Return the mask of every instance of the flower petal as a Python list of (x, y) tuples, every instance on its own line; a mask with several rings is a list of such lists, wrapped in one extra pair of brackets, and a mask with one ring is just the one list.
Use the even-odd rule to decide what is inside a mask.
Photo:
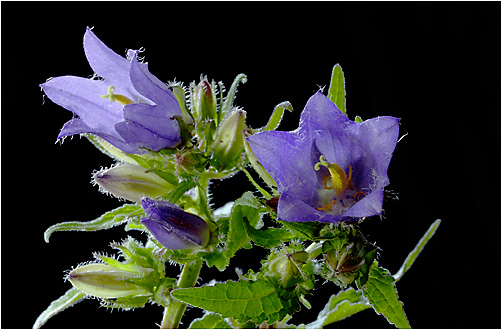
[(349, 217), (358, 218), (367, 217), (379, 214), (381, 214), (384, 194), (384, 188), (378, 188), (373, 191), (355, 204), (342, 215), (345, 217)]
[(107, 99), (101, 97), (101, 95), (107, 94), (107, 86), (103, 81), (93, 80), (72, 76), (63, 76), (54, 78), (43, 84), (41, 86), (46, 94), (52, 101), (79, 116), (82, 121), (93, 130), (101, 132), (118, 137), (117, 133), (113, 130), (113, 126), (118, 122), (122, 120), (122, 106), (116, 102), (111, 102)]
[(337, 223), (342, 217), (328, 214), (317, 210), (308, 204), (303, 200), (292, 195), (285, 191), (281, 196), (279, 200), (277, 212), (279, 220), (283, 221), (304, 222), (309, 221), (313, 221), (329, 223)]
[(279, 192), (286, 191), (297, 196), (301, 196), (306, 201), (314, 202), (317, 200), (319, 180), (314, 170), (314, 164), (319, 160), (319, 156), (313, 152), (308, 140), (300, 137), (297, 134), (288, 132), (266, 131), (254, 135), (247, 138), (253, 151), (260, 162), (278, 184)]

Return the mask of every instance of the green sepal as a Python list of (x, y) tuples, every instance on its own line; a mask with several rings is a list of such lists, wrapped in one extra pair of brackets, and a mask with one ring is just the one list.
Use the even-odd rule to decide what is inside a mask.
[(250, 320), (258, 324), (262, 324), (265, 320), (269, 324), (283, 319), (287, 314), (293, 312), (292, 307), (297, 305), (293, 304), (280, 295), (279, 291), (268, 281), (263, 279), (255, 281), (242, 280), (238, 282), (230, 281), (223, 283), (218, 283), (213, 286), (205, 286), (196, 288), (178, 289), (173, 290), (171, 294), (174, 298), (191, 305), (212, 312), (220, 314), (224, 317), (233, 318), (240, 322), (246, 322)]
[(362, 288), (363, 293), (377, 314), (383, 314), (389, 323), (393, 324), (398, 328), (411, 328), (404, 311), (402, 302), (398, 300), (398, 294), (395, 285), (395, 280), (387, 269), (378, 266), (378, 262), (374, 261), (370, 269), (368, 280)]
[(148, 172), (152, 172), (156, 174), (160, 177), (165, 180), (169, 183), (173, 185), (177, 185), (179, 181), (177, 177), (174, 173), (174, 169), (166, 166), (165, 160), (150, 158), (152, 159), (147, 159), (143, 156), (131, 154), (126, 154), (141, 166), (147, 170)]
[(102, 299), (101, 306), (111, 309), (132, 310), (130, 309), (144, 307), (151, 297), (149, 296), (127, 296), (125, 297), (121, 297), (114, 299)]
[(96, 231), (108, 229), (129, 222), (135, 218), (139, 218), (144, 212), (138, 204), (125, 204), (104, 214), (98, 218), (94, 220), (86, 222), (65, 222), (53, 225), (46, 230), (44, 234), (44, 238), (47, 244), (52, 233), (59, 231)]
[(264, 209), (262, 206), (250, 192), (245, 192), (240, 198), (235, 201), (229, 219), (229, 227), (226, 244), (226, 256), (229, 258), (233, 257), (238, 250), (242, 248), (248, 249), (251, 248), (250, 240), (251, 238), (247, 233), (245, 224), (243, 219), (246, 218), (248, 222), (253, 226), (257, 225), (261, 218), (260, 212)]
[(225, 320), (221, 315), (207, 312), (201, 318), (195, 319), (190, 323), (189, 329), (233, 329)]
[(284, 114), (284, 110), (287, 110), (291, 112), (293, 111), (293, 108), (291, 103), (287, 101), (286, 101), (277, 105), (274, 109), (272, 115), (269, 120), (267, 124), (262, 130), (265, 131), (274, 130), (278, 128), (282, 119)]
[(42, 327), (50, 318), (79, 302), (86, 298), (86, 294), (76, 288), (72, 287), (62, 296), (56, 300), (53, 301), (45, 311), (41, 313), (33, 325), (33, 329), (38, 329)]
[(348, 288), (347, 290), (341, 291), (335, 295), (332, 295), (328, 302), (323, 309), (318, 315), (317, 320), (306, 325), (305, 328), (310, 329), (317, 329), (322, 328), (330, 324), (344, 319), (352, 315), (372, 307), (365, 296), (363, 295), (361, 290), (356, 290), (352, 288)]
[(281, 228), (269, 228), (265, 230), (263, 229), (256, 229), (250, 225), (248, 219), (245, 217), (243, 220), (246, 232), (256, 245), (266, 248), (271, 248), (275, 247), (280, 244), (291, 239), (295, 238), (295, 235), (285, 227)]
[(415, 247), (409, 254), (401, 267), (397, 273), (393, 276), (396, 282), (399, 281), (402, 276), (407, 272), (421, 252), (430, 239), (432, 238), (440, 224), (442, 220), (438, 219), (431, 225), (427, 231), (420, 240)]
[(277, 221), (285, 227), (292, 230), (296, 234), (305, 239), (316, 241), (317, 240), (322, 240), (325, 239), (321, 237), (321, 231), (326, 225), (322, 223), (318, 222), (297, 222), (281, 221)]
[(360, 116), (356, 116), (354, 121), (357, 123), (362, 123), (363, 121), (363, 120)]
[[(224, 102), (219, 110), (218, 117), (219, 118), (218, 122), (221, 122), (225, 117), (230, 109), (233, 107), (233, 103), (236, 95), (237, 89), (238, 86), (240, 82), (245, 83), (247, 82), (247, 76), (244, 74), (238, 74), (234, 80), (228, 92)], [(221, 95), (223, 94), (220, 87)]]
[(327, 97), (339, 108), (342, 113), (346, 114), (345, 88), (345, 81), (343, 72), (339, 64), (336, 64), (333, 69), (329, 88)]

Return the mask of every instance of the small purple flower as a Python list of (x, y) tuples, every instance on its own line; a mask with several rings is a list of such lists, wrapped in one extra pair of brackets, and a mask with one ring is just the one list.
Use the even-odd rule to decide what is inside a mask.
[(204, 247), (209, 242), (209, 229), (205, 221), (196, 215), (184, 211), (177, 206), (169, 202), (145, 198), (141, 201), (143, 209), (148, 217), (142, 219), (142, 222), (156, 239), (165, 247), (169, 249), (191, 249)]
[(387, 172), (390, 161), (397, 142), (399, 130), (399, 119), (387, 116), (370, 119), (362, 123), (358, 123), (349, 119), (326, 97), (319, 91), (309, 99), (301, 116), (299, 128), (292, 132), (270, 131), (262, 132), (247, 138), (253, 151), (260, 162), (277, 183), (280, 196), (277, 212), (279, 220), (300, 222), (305, 221), (314, 221), (336, 223), (342, 220), (351, 220), (381, 214), (385, 186), (389, 184)]
[(41, 85), (47, 96), (55, 103), (71, 111), (77, 116), (66, 123), (59, 134), (58, 138), (84, 133), (90, 133), (99, 136), (124, 152), (137, 154), (145, 152), (141, 148), (146, 148), (155, 151), (168, 147), (175, 147), (180, 141), (180, 131), (177, 121), (172, 117), (181, 115), (181, 110), (178, 102), (172, 91), (163, 83), (149, 72), (146, 63), (138, 63), (137, 58), (138, 51), (128, 50), (127, 59), (115, 53), (99, 40), (88, 27), (84, 37), (84, 49), (88, 62), (93, 70), (102, 80), (70, 76), (56, 77)]

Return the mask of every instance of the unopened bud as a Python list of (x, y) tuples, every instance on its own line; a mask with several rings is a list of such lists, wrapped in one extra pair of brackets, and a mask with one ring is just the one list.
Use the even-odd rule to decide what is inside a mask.
[(307, 263), (308, 259), (308, 253), (304, 251), (299, 251), (297, 252), (281, 254), (274, 259), (268, 264), (269, 270), (272, 272), (273, 276), (280, 278), (280, 282), (284, 288), (292, 287), (299, 283), (308, 282), (308, 277), (303, 270), (303, 266)]
[(139, 203), (143, 197), (153, 198), (164, 195), (173, 189), (173, 185), (152, 172), (147, 172), (143, 167), (135, 165), (122, 165), (99, 171), (93, 175), (93, 180), (105, 191), (124, 199)]
[(147, 217), (142, 219), (142, 222), (159, 243), (169, 249), (199, 249), (205, 247), (209, 241), (210, 235), (209, 229), (205, 221), (197, 215), (186, 212), (174, 204), (164, 201), (158, 201), (145, 198), (141, 203)]
[(117, 298), (129, 296), (146, 296), (152, 294), (142, 287), (132, 283), (136, 279), (142, 274), (124, 271), (106, 264), (97, 264), (90, 264), (78, 267), (70, 272), (67, 278), (73, 286), (87, 294), (98, 297), (107, 299), (112, 298)]
[(194, 108), (194, 116), (200, 121), (209, 120), (207, 119), (217, 120), (217, 104), (214, 83), (210, 84), (205, 76), (195, 88), (194, 103), (193, 110)]
[(233, 167), (235, 161), (239, 160), (241, 155), (244, 151), (244, 131), (246, 128), (246, 111), (239, 109), (234, 109), (222, 122), (218, 128), (216, 137), (213, 146), (214, 153), (213, 156), (214, 161), (218, 164), (217, 166), (220, 170), (226, 167)]

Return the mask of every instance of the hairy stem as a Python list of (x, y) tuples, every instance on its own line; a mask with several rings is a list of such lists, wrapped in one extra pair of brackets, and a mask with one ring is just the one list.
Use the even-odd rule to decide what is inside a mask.
[[(169, 305), (165, 308), (162, 322), (161, 329), (177, 329), (179, 325), (186, 308), (186, 304), (179, 301), (173, 299)], [(185, 264), (182, 273), (181, 273), (177, 284), (177, 288), (188, 288), (193, 287), (196, 283), (203, 263), (202, 258), (198, 260), (191, 263)]]

